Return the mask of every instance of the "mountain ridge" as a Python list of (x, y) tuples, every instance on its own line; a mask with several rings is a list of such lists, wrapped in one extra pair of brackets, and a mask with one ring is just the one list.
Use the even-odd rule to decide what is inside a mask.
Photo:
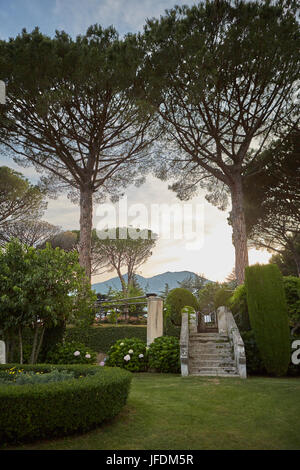
[[(142, 288), (148, 293), (152, 293), (159, 294), (164, 290), (166, 284), (168, 284), (170, 290), (179, 286), (178, 282), (181, 282), (185, 279), (191, 276), (195, 277), (196, 273), (189, 271), (168, 271), (163, 273), (149, 277), (148, 278), (137, 274), (136, 277), (137, 281)], [(92, 288), (96, 291), (96, 293), (106, 294), (110, 287), (117, 290), (121, 290), (121, 283), (118, 277), (115, 277), (105, 281), (92, 284)], [(124, 276), (125, 281), (127, 282), (127, 273)], [(213, 282), (209, 280), (205, 278), (205, 282)]]

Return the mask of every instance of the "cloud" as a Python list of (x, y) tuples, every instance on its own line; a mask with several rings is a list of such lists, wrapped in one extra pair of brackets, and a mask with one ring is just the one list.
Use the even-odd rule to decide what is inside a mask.
[[(167, 9), (172, 8), (175, 4), (173, 0), (85, 0), (83, 3), (82, 0), (56, 0), (52, 10), (60, 25), (59, 29), (64, 29), (71, 34), (80, 34), (85, 32), (88, 27), (92, 24), (98, 23), (105, 27), (112, 25), (122, 34), (129, 32), (136, 32), (142, 30), (145, 23), (146, 18), (159, 17)], [(179, 1), (177, 4), (186, 4), (191, 5), (196, 2), (188, 0), (183, 2)]]

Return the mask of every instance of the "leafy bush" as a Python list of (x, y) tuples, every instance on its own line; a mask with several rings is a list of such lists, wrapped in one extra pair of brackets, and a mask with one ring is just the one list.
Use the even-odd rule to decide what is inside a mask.
[(74, 341), (83, 343), (86, 347), (98, 352), (107, 353), (112, 345), (119, 339), (130, 338), (139, 338), (141, 341), (146, 342), (147, 334), (147, 330), (146, 326), (105, 326), (81, 328), (67, 328), (66, 335), (66, 341)]
[(108, 357), (106, 361), (106, 365), (112, 367), (119, 367), (123, 368), (132, 372), (139, 372), (146, 371), (148, 366), (147, 356), (146, 343), (137, 338), (125, 338), (117, 341), (110, 349), (108, 353)]
[(290, 361), (290, 335), (287, 311), (287, 307), (283, 285), (282, 276), (276, 264), (260, 265), (248, 266), (245, 271), (245, 282), (247, 293), (247, 300), (250, 322), (264, 366), (269, 374), (279, 376), (286, 374)]
[(230, 299), (232, 295), (232, 291), (225, 287), (221, 287), (220, 289), (216, 291), (214, 301), (214, 308), (217, 309), (221, 306), (228, 306), (229, 299)]
[[(291, 326), (293, 326), (300, 321), (300, 277), (286, 276), (282, 278), (285, 296), (287, 304), (289, 321)], [(246, 331), (251, 329), (248, 311), (246, 286), (244, 284), (237, 287), (228, 302), (228, 306), (233, 314), (240, 331)]]
[(57, 345), (56, 348), (52, 350), (47, 354), (45, 362), (52, 364), (95, 364), (96, 360), (96, 353), (89, 348), (87, 348), (84, 344), (76, 342), (64, 342), (64, 343)]
[(266, 372), (256, 341), (254, 333), (251, 329), (250, 331), (241, 331), (241, 335), (243, 340), (245, 349), (246, 359), (247, 375), (260, 375)]
[(240, 331), (247, 331), (251, 329), (248, 310), (247, 299), (247, 292), (244, 284), (239, 286), (235, 290), (233, 294), (228, 301), (228, 306), (232, 312), (235, 319), (237, 325)]
[(167, 373), (180, 373), (180, 346), (178, 338), (169, 336), (163, 336), (155, 339), (150, 345), (148, 351), (148, 363), (150, 369), (154, 369), (158, 372)]
[(293, 276), (287, 276), (283, 278), (283, 282), (285, 294), (286, 299), (288, 308), (288, 315), (290, 322), (291, 326), (293, 326), (300, 322), (300, 278)]
[(198, 303), (196, 298), (189, 290), (182, 288), (175, 288), (170, 291), (166, 298), (165, 302), (168, 307), (164, 312), (167, 317), (173, 325), (181, 326), (181, 312), (183, 307), (188, 306), (192, 307), (196, 310), (198, 310)]
[[(259, 375), (266, 374), (266, 370), (263, 363), (256, 341), (255, 336), (253, 330), (249, 331), (242, 331), (241, 334), (244, 343), (246, 356), (247, 374), (250, 375)], [(300, 336), (290, 336), (290, 362), (288, 368), (287, 375), (292, 376), (300, 376), (300, 365), (296, 365), (292, 363), (291, 358), (293, 352), (292, 345), (293, 341), (300, 340)]]
[[(58, 370), (67, 370), (74, 373), (75, 378), (71, 380), (44, 384), (27, 385), (23, 387), (0, 386), (0, 442), (20, 442), (66, 435), (76, 432), (84, 432), (97, 426), (105, 420), (116, 416), (126, 403), (130, 387), (131, 374), (126, 371), (116, 368), (111, 369), (96, 366), (82, 365), (58, 366), (54, 368)], [(49, 365), (25, 366), (21, 367), (26, 371), (42, 372), (47, 373), (53, 371), (53, 366)], [(6, 365), (0, 365), (0, 370), (5, 370)]]

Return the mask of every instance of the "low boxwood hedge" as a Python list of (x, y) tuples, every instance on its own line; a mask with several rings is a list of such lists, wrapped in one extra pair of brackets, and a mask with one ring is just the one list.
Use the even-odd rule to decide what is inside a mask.
[(107, 353), (112, 345), (119, 339), (128, 338), (138, 338), (146, 343), (147, 333), (147, 326), (113, 326), (109, 327), (99, 326), (100, 327), (77, 328), (75, 327), (67, 328), (65, 339), (67, 341), (77, 341), (82, 343), (93, 350), (99, 352)]
[[(97, 426), (104, 421), (117, 415), (125, 404), (129, 393), (131, 378), (131, 373), (119, 368), (105, 368), (97, 366), (83, 365), (48, 365), (21, 365), (23, 371), (50, 372), (55, 369), (73, 371), (75, 375), (74, 379), (54, 383), (15, 386), (9, 385), (0, 387), (0, 443), (12, 442), (16, 443), (38, 439), (58, 437), (76, 432), (84, 432)], [(15, 366), (13, 364), (0, 365), (0, 372)]]

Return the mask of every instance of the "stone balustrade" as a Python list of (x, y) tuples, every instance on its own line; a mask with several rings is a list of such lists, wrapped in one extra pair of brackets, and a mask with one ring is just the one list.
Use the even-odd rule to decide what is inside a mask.
[(244, 344), (238, 328), (235, 321), (231, 311), (223, 306), (218, 308), (217, 313), (219, 334), (228, 335), (234, 352), (234, 357), (237, 369), (239, 374), (241, 378), (247, 378), (246, 365), (246, 358)]

